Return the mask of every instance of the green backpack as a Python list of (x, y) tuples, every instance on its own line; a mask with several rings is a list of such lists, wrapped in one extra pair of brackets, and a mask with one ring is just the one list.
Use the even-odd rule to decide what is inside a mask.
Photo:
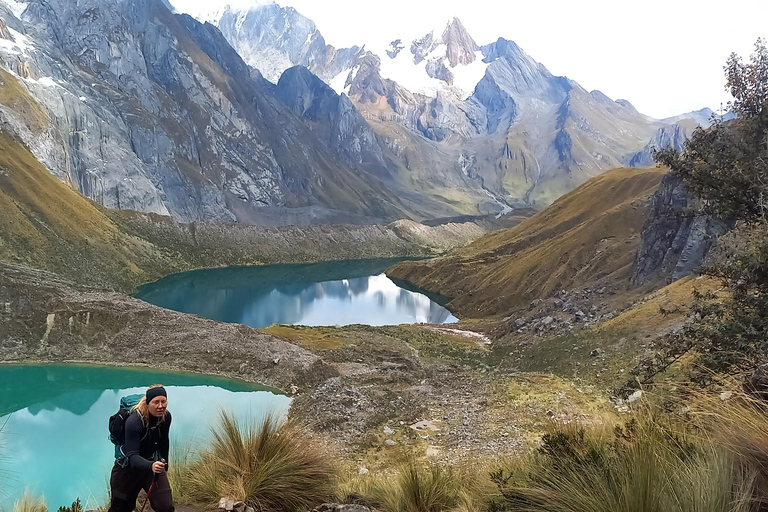
[(125, 422), (131, 413), (131, 409), (139, 403), (144, 394), (133, 394), (125, 396), (120, 399), (120, 403), (119, 410), (109, 418), (109, 439), (115, 446), (115, 456), (116, 462), (119, 466), (124, 467), (128, 466), (129, 462), (123, 450), (123, 446), (125, 442)]

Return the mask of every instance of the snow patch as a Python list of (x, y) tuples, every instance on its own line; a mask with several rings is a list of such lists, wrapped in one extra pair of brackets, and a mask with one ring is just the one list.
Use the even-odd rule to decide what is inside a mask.
[(349, 81), (350, 85), (353, 82), (360, 67), (361, 66), (357, 65), (350, 70), (344, 70), (332, 78), (329, 84), (330, 86), (337, 94), (348, 93), (349, 86), (346, 85), (348, 77), (352, 76)]
[(39, 79), (27, 78), (23, 78), (24, 81), (29, 84), (35, 84), (40, 85), (44, 87), (62, 87), (51, 77), (42, 77)]
[(304, 45), (305, 46), (309, 45), (317, 32), (317, 29), (316, 29), (308, 34), (305, 42)]
[[(477, 84), (484, 76), (489, 64), (483, 62), (482, 52), (476, 51), (474, 61), (468, 65), (458, 65), (452, 68), (447, 58), (447, 44), (437, 44), (430, 52), (425, 59), (417, 64), (414, 63), (414, 55), (409, 51), (401, 51), (393, 58), (387, 58), (386, 51), (376, 52), (381, 58), (381, 76), (392, 80), (412, 92), (434, 97), (440, 92), (450, 96), (455, 96), (463, 101), (472, 95)], [(441, 62), (453, 74), (453, 85), (448, 84), (442, 80), (430, 77), (426, 70), (427, 62)]]
[(241, 31), (243, 25), (246, 20), (249, 11), (243, 11), (238, 14), (235, 26), (235, 32), (239, 35)]
[(446, 84), (440, 80), (432, 78), (426, 73), (426, 59), (418, 64), (414, 64), (411, 52), (400, 51), (394, 59), (381, 59), (381, 77), (393, 80), (410, 91), (433, 97), (437, 97), (437, 92), (445, 89)]
[(17, 19), (21, 20), (22, 13), (26, 10), (28, 4), (27, 2), (23, 2), (12, 0), (0, 0), (3, 4), (7, 5)]
[(169, 0), (177, 13), (185, 13), (195, 18), (202, 23), (208, 22), (218, 26), (219, 22), (224, 14), (228, 11), (244, 14), (252, 10), (268, 5), (276, 3), (270, 0), (231, 0), (222, 4), (218, 4), (213, 2), (209, 2), (205, 5), (193, 0)]
[(7, 27), (9, 33), (15, 41), (0, 39), (0, 48), (14, 54), (20, 55), (34, 49), (29, 38), (23, 34), (9, 27)]
[(462, 100), (467, 99), (473, 92), (480, 80), (484, 77), (489, 64), (484, 62), (482, 52), (476, 50), (475, 55), (475, 60), (471, 63), (467, 65), (460, 65), (450, 69), (454, 76), (454, 86), (463, 92), (462, 96)]

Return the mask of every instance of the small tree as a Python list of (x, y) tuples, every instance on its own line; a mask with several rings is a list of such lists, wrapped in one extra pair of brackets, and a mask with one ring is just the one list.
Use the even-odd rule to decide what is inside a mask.
[(758, 39), (750, 63), (744, 64), (736, 54), (731, 54), (725, 67), (727, 81), (726, 86), (735, 99), (727, 104), (737, 118), (726, 122), (715, 116), (713, 125), (707, 129), (697, 128), (681, 154), (672, 147), (655, 153), (656, 161), (669, 167), (692, 190), (705, 200), (711, 212), (729, 218), (750, 222), (764, 221), (768, 186), (768, 51), (764, 40)]
[[(744, 63), (735, 53), (730, 56), (725, 67), (726, 88), (735, 98), (728, 105), (737, 118), (727, 121), (716, 117), (712, 126), (695, 130), (681, 154), (672, 147), (655, 153), (656, 161), (669, 167), (688, 187), (702, 198), (709, 213), (737, 222), (739, 236), (735, 236), (718, 262), (701, 270), (702, 274), (721, 279), (727, 292), (724, 297), (697, 293), (694, 308), (693, 321), (678, 335), (669, 339), (656, 368), (663, 367), (689, 350), (697, 352), (705, 371), (693, 376), (700, 381), (706, 381), (716, 372), (743, 370), (768, 361), (768, 222), (766, 218), (768, 195), (768, 51), (764, 40), (758, 39), (749, 63)], [(654, 368), (644, 368), (641, 374), (654, 375)]]

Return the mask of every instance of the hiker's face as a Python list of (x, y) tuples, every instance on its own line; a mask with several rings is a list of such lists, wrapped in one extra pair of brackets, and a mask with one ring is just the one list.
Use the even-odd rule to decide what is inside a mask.
[(166, 397), (162, 396), (157, 396), (151, 400), (148, 404), (148, 410), (151, 415), (159, 418), (163, 416), (166, 410), (167, 406), (167, 401)]

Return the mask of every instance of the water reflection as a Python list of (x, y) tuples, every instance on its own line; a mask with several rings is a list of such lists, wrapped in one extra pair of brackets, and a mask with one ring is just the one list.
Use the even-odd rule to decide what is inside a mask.
[(275, 265), (263, 267), (238, 267), (191, 272), (175, 275), (142, 287), (137, 297), (160, 306), (227, 322), (241, 323), (255, 327), (264, 327), (274, 324), (320, 325), (345, 325), (355, 323), (374, 325), (387, 325), (405, 323), (449, 323), (457, 320), (449, 311), (423, 294), (399, 287), (382, 272), (393, 264), (392, 260), (359, 260), (352, 262), (331, 262), (307, 265)]
[(289, 398), (250, 384), (205, 376), (90, 366), (0, 366), (0, 402), (2, 434), (0, 438), (0, 472), (2, 479), (0, 490), (0, 510), (9, 510), (27, 487), (33, 494), (45, 496), (50, 511), (69, 504), (79, 496), (87, 509), (105, 505), (109, 472), (114, 461), (114, 448), (107, 437), (107, 418), (117, 410), (120, 396), (143, 392), (149, 384), (160, 382), (166, 384), (173, 421), (171, 432), (172, 452), (175, 446), (183, 447), (207, 444), (210, 424), (215, 423), (218, 409), (231, 410), (240, 421), (259, 422), (267, 414), (285, 415), (290, 403)]

